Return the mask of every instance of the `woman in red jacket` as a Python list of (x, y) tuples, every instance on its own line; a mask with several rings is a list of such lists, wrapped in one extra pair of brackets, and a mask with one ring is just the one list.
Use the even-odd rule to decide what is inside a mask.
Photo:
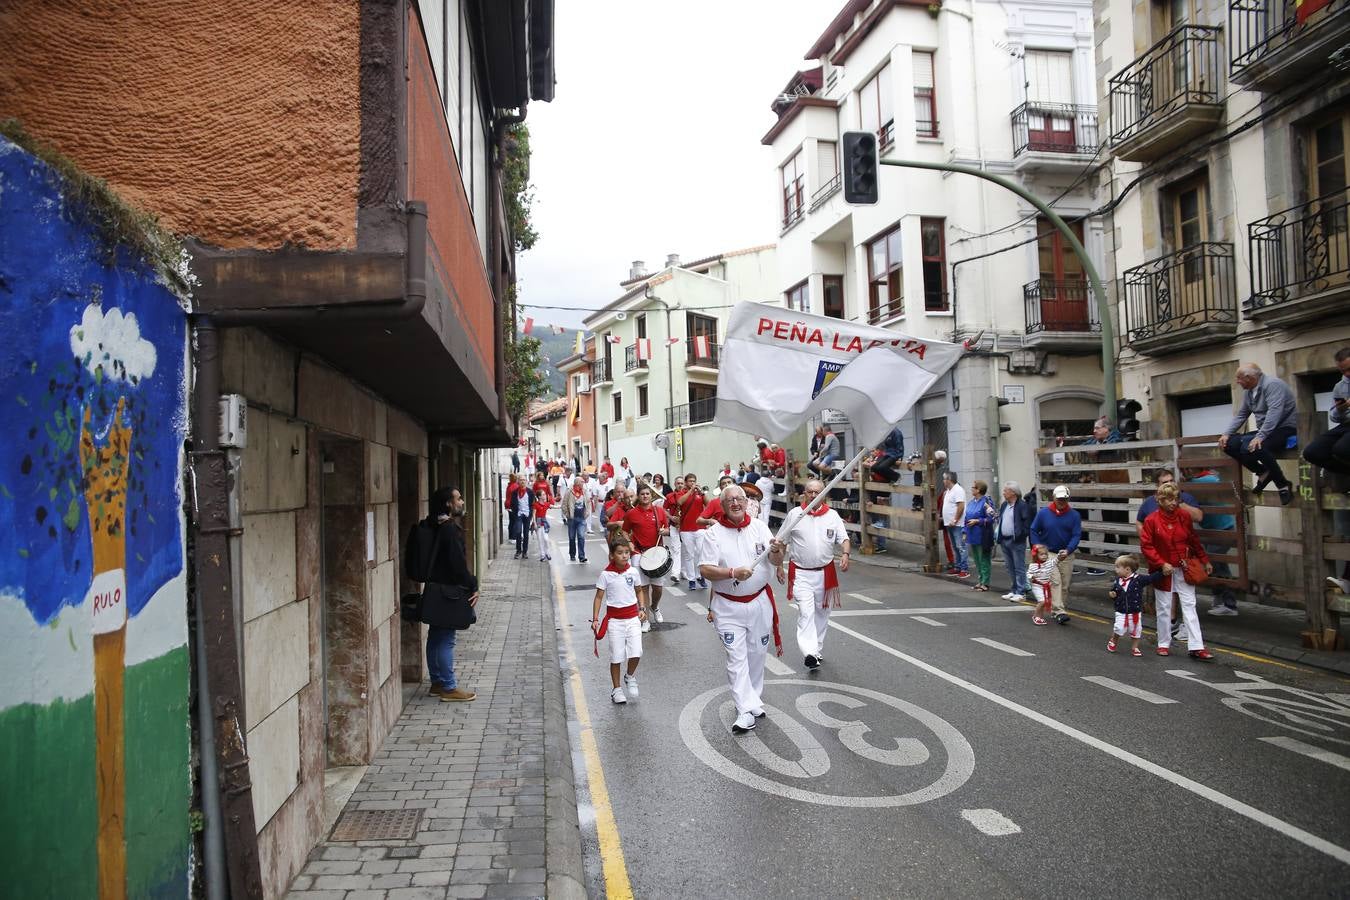
[(1144, 520), (1141, 530), (1141, 549), (1151, 572), (1161, 571), (1166, 577), (1154, 587), (1157, 616), (1158, 642), (1157, 654), (1163, 656), (1170, 655), (1171, 632), (1170, 627), (1172, 594), (1176, 595), (1189, 635), (1189, 656), (1203, 660), (1213, 659), (1212, 654), (1204, 648), (1196, 606), (1195, 588), (1184, 579), (1184, 563), (1188, 558), (1201, 561), (1207, 574), (1212, 573), (1213, 568), (1194, 531), (1191, 518), (1179, 510), (1180, 497), (1177, 485), (1170, 483), (1159, 487), (1156, 494), (1159, 507)]

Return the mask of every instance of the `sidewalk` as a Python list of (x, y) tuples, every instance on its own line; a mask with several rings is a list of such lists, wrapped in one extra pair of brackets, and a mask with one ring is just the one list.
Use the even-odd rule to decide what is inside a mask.
[(361, 810), (419, 810), (420, 818), (410, 839), (326, 841), (318, 845), (287, 896), (301, 900), (407, 900), (430, 898), (535, 897), (585, 898), (581, 844), (548, 567), (538, 561), (500, 558), (491, 564), (481, 584), (477, 624), (458, 636), (455, 670), (460, 684), (479, 693), (475, 702), (443, 703), (420, 685), (344, 808), (342, 816)]
[[(1240, 597), (1238, 617), (1218, 617), (1207, 615), (1211, 598), (1202, 590), (1198, 603), (1202, 632), (1206, 643), (1271, 657), (1345, 675), (1350, 675), (1350, 653), (1311, 650), (1303, 646), (1300, 634), (1306, 627), (1305, 611), (1258, 604)], [(1110, 576), (1090, 576), (1083, 574), (1089, 563), (1078, 562), (1066, 608), (1109, 618), (1114, 612), (1111, 602), (1106, 596), (1110, 583)], [(870, 556), (856, 555), (854, 562), (922, 575), (922, 557), (918, 547), (891, 542), (886, 553)], [(991, 571), (991, 591), (996, 596), (1009, 590), (1011, 585), (1001, 558), (995, 558)], [(971, 580), (959, 580), (943, 575), (930, 576), (955, 584), (968, 584)]]

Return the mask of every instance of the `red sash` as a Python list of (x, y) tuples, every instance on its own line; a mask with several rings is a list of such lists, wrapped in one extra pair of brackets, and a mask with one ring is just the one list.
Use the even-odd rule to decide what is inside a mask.
[(604, 615), (594, 633), (593, 653), (598, 658), (598, 640), (606, 636), (610, 619), (631, 619), (639, 617), (639, 605), (635, 603), (625, 607), (614, 607), (606, 606)]
[(755, 599), (762, 593), (767, 592), (772, 610), (772, 626), (774, 642), (777, 656), (781, 657), (783, 653), (782, 642), (779, 627), (779, 617), (772, 588), (767, 584), (754, 594), (741, 596), (727, 594), (719, 591), (714, 593), (730, 601), (740, 603), (748, 603)]
[(821, 602), (821, 609), (836, 608), (841, 608), (840, 590), (837, 567), (834, 561), (820, 567), (800, 567), (793, 561), (789, 561), (788, 574), (788, 592), (787, 597), (789, 601), (793, 600), (794, 583), (797, 569), (800, 568), (805, 571), (824, 571), (824, 590)]

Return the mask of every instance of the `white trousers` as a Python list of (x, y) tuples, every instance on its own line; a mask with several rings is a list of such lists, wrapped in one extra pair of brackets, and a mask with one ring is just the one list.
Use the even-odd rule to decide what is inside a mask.
[(1158, 646), (1164, 648), (1169, 647), (1171, 642), (1171, 600), (1174, 592), (1177, 597), (1183, 621), (1189, 637), (1188, 650), (1199, 650), (1204, 648), (1199, 619), (1196, 608), (1197, 599), (1194, 586), (1185, 582), (1181, 569), (1177, 568), (1172, 575), (1172, 591), (1154, 590), (1156, 609), (1157, 636)]
[(772, 641), (772, 610), (767, 593), (761, 593), (757, 598), (747, 603), (730, 601), (714, 594), (712, 605), (715, 625), (726, 655), (726, 671), (738, 714), (761, 711), (766, 654)]
[(824, 588), (824, 572), (798, 569), (793, 584), (793, 599), (797, 612), (797, 642), (802, 656), (818, 656), (822, 650), (829, 622), (829, 609), (822, 607)]
[(683, 556), (682, 547), (683, 543), (679, 535), (679, 532), (672, 529), (671, 533), (663, 543), (670, 549), (672, 557), (672, 564), (671, 569), (668, 575), (678, 578), (682, 573)]
[(593, 513), (586, 517), (586, 534), (594, 534), (594, 524), (597, 519), (597, 515)]
[(699, 578), (698, 567), (698, 561), (700, 554), (700, 540), (704, 534), (700, 531), (679, 531), (681, 550), (681, 574), (685, 581), (695, 580)]

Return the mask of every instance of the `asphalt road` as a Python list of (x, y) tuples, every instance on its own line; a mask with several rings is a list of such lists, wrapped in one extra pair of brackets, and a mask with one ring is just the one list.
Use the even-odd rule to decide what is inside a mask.
[(1214, 663), (1156, 656), (1147, 632), (1143, 659), (1104, 650), (1110, 624), (1078, 615), (1069, 626), (1033, 627), (1030, 609), (959, 583), (857, 564), (843, 577), (844, 609), (835, 612), (822, 668), (808, 675), (795, 645), (795, 611), (780, 605), (785, 654), (769, 668), (764, 695), (768, 717), (749, 735), (733, 736), (723, 653), (714, 628), (685, 604), (705, 604), (707, 595), (665, 593), (666, 622), (645, 635), (639, 699), (622, 706), (610, 703), (607, 659), (593, 657), (589, 622), (595, 577), (606, 562), (601, 541), (593, 538), (587, 566), (567, 562), (565, 535), (553, 565), (562, 597), (558, 632), (564, 666), (574, 673), (570, 706), (591, 895), (652, 897), (1145, 896), (1350, 896), (1350, 681), (1217, 649)]

